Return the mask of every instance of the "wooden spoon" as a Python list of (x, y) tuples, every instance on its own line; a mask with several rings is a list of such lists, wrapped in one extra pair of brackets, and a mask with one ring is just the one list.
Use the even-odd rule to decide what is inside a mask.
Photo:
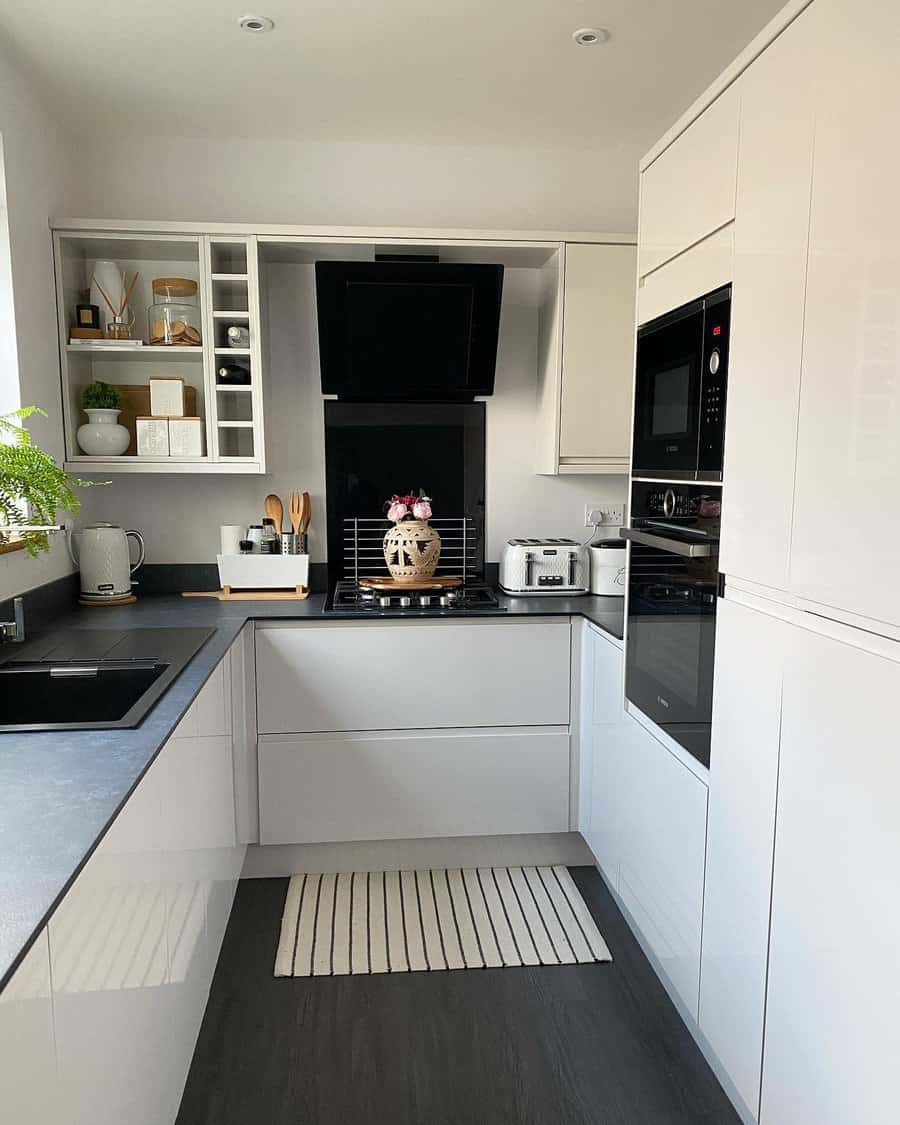
[(269, 494), (265, 500), (265, 508), (266, 516), (272, 519), (274, 522), (276, 533), (280, 535), (282, 531), (283, 521), (283, 506), (279, 497), (274, 494)]
[(289, 496), (289, 514), (294, 534), (299, 534), (301, 530), (302, 517), (303, 511), (303, 502), (300, 492), (292, 491)]

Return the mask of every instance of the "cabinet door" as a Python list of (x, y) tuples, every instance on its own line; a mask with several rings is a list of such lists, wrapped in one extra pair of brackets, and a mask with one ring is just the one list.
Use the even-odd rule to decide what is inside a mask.
[(263, 844), (564, 832), (569, 829), (569, 736), (566, 731), (486, 731), (463, 732), (435, 731), (352, 735), (264, 736), (259, 743), (260, 835)]
[(69, 1117), (64, 1116), (58, 1094), (51, 994), (48, 936), (45, 928), (41, 933), (0, 995), (0, 1108), (3, 1120), (11, 1125), (56, 1125)]
[(890, 0), (871, 0), (861, 10), (836, 0), (816, 0), (824, 26), (816, 69), (823, 75), (817, 94), (817, 114), (791, 572), (791, 592), (825, 606), (900, 629), (900, 601), (896, 580), (900, 551), (900, 524), (894, 517), (900, 468), (900, 209), (897, 204), (900, 151), (895, 143), (900, 99), (900, 73), (896, 50), (900, 29), (900, 8)]
[(639, 257), (639, 276), (644, 276), (734, 218), (740, 100), (739, 81), (731, 86), (696, 119), (641, 175)]
[(497, 726), (567, 725), (569, 721), (570, 667), (570, 624), (560, 623), (499, 622), (484, 620), (470, 623), (422, 622), (273, 626), (257, 627), (258, 715), (259, 733), (277, 733)]
[(624, 472), (629, 458), (634, 346), (634, 300), (636, 277), (636, 249), (631, 245), (568, 244), (566, 248), (560, 437), (559, 455), (562, 461), (599, 462)]
[(618, 892), (688, 1011), (697, 1018), (707, 809), (707, 787), (641, 726), (631, 718), (623, 733), (624, 738), (619, 775), (620, 855)]
[(757, 59), (743, 77), (734, 248), (734, 286), (725, 457), (721, 566), (723, 572), (782, 590), (787, 590), (801, 368), (814, 125), (813, 102), (813, 35), (820, 5), (814, 3)]
[(748, 1108), (757, 1116), (760, 1090), (781, 710), (783, 659), (787, 626), (782, 621), (724, 599), (718, 605), (704, 908), (699, 1019), (701, 1028)]
[[(785, 678), (761, 1120), (764, 1125), (893, 1125), (897, 1120), (896, 1065), (900, 1052), (900, 978), (896, 972), (900, 942), (897, 860), (900, 855), (900, 757), (897, 753), (896, 705), (900, 694), (900, 644), (884, 640), (881, 654), (792, 626)], [(835, 627), (835, 632), (857, 645), (866, 636), (859, 631)]]

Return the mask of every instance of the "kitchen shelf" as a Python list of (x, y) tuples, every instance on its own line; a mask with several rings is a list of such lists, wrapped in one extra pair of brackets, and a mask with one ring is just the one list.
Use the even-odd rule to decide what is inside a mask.
[(135, 348), (114, 346), (110, 347), (93, 347), (88, 344), (65, 344), (65, 351), (70, 354), (89, 355), (94, 358), (145, 359), (157, 361), (162, 357), (186, 360), (198, 360), (203, 358), (203, 346), (181, 346), (147, 345)]
[(215, 356), (238, 356), (247, 357), (251, 356), (251, 348), (234, 348), (226, 346), (224, 347), (218, 347), (214, 349)]
[(86, 458), (70, 460), (64, 463), (64, 469), (68, 472), (76, 474), (99, 474), (105, 476), (111, 474), (146, 473), (160, 473), (165, 474), (188, 473), (213, 474), (240, 470), (226, 468), (226, 464), (236, 464), (241, 461), (246, 472), (263, 472), (259, 462), (251, 458), (235, 459), (229, 458), (215, 462), (206, 457), (192, 460), (187, 459), (136, 457), (125, 456), (107, 460), (100, 458)]
[(250, 314), (248, 310), (217, 310), (212, 313), (213, 319), (230, 320), (249, 320)]
[(253, 421), (249, 420), (244, 420), (240, 421), (217, 421), (218, 428), (243, 429), (253, 429), (254, 425)]
[(247, 273), (213, 273), (210, 275), (213, 282), (247, 282), (249, 279)]
[(254, 388), (249, 384), (237, 384), (233, 385), (225, 384), (216, 384), (216, 392), (245, 393), (252, 393)]

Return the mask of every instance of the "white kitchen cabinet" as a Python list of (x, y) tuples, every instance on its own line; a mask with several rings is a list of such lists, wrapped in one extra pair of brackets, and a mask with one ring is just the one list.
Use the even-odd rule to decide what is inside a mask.
[(895, 143), (900, 82), (895, 49), (900, 31), (900, 8), (887, 0), (872, 0), (860, 11), (837, 0), (816, 0), (820, 22), (816, 130), (790, 586), (791, 593), (876, 627), (881, 623), (900, 630), (900, 607), (896, 579), (900, 555), (900, 525), (892, 518), (900, 475), (900, 218), (896, 190), (900, 161)]
[(167, 1124), (175, 1120), (245, 850), (236, 839), (229, 654), (225, 656), (172, 737), (156, 758), (50, 920), (49, 939), (53, 1013), (61, 1097), (71, 1125)]
[(342, 735), (262, 736), (259, 746), (260, 832), (262, 844), (567, 832), (569, 827), (569, 735), (567, 730), (420, 731)]
[(725, 573), (783, 591), (788, 587), (794, 472), (804, 332), (804, 309), (814, 129), (814, 39), (821, 9), (815, 2), (757, 59), (743, 77), (736, 216), (734, 228), (734, 284), (725, 453), (723, 515), (720, 566)]
[(703, 295), (731, 283), (733, 275), (733, 249), (734, 234), (733, 225), (729, 224), (703, 240), (641, 280), (638, 292), (638, 323), (642, 325)]
[(544, 622), (483, 619), (469, 622), (421, 621), (308, 624), (268, 623), (256, 627), (259, 733), (282, 733), (508, 726), (567, 725), (569, 721), (570, 668), (570, 625), (568, 620)]
[(733, 84), (642, 172), (640, 193), (639, 276), (643, 277), (734, 219), (740, 107), (740, 84), (740, 80)]
[(618, 889), (618, 880), (622, 757), (627, 745), (627, 727), (633, 722), (624, 710), (622, 649), (588, 626), (584, 629), (582, 677), (581, 775), (582, 779), (579, 807), (579, 828), (607, 880), (614, 889)]
[(0, 995), (0, 1108), (3, 1120), (11, 1125), (57, 1125), (64, 1117), (58, 1090), (51, 993), (48, 935), (44, 928)]
[(758, 1113), (762, 1059), (781, 714), (783, 666), (788, 626), (784, 621), (726, 599), (718, 601), (717, 626), (699, 1014), (700, 1027), (744, 1102), (756, 1118)]
[(831, 637), (792, 626), (785, 675), (761, 1118), (762, 1125), (893, 1125), (897, 1120), (896, 1062), (900, 1052), (900, 982), (896, 971), (900, 934), (896, 863), (900, 854), (900, 757), (897, 753), (896, 708), (900, 692), (900, 644), (822, 622)]
[(568, 243), (544, 269), (539, 357), (537, 473), (544, 474), (627, 473), (629, 457), (634, 347), (634, 296), (636, 277), (636, 249), (633, 243)]
[(618, 783), (619, 835), (619, 869), (618, 894), (688, 1012), (697, 1019), (698, 1002), (708, 787), (629, 715), (629, 722), (623, 729)]

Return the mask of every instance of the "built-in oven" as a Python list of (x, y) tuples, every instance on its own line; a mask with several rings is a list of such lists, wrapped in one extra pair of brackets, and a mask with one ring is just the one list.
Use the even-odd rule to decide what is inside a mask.
[(718, 486), (637, 482), (632, 484), (631, 527), (622, 532), (630, 545), (626, 648), (626, 698), (705, 766), (709, 766), (716, 609), (720, 589), (718, 563), (721, 492)]
[(722, 471), (730, 323), (731, 289), (729, 285), (640, 327), (637, 336), (635, 405), (632, 474), (636, 477), (677, 480), (722, 481)]

